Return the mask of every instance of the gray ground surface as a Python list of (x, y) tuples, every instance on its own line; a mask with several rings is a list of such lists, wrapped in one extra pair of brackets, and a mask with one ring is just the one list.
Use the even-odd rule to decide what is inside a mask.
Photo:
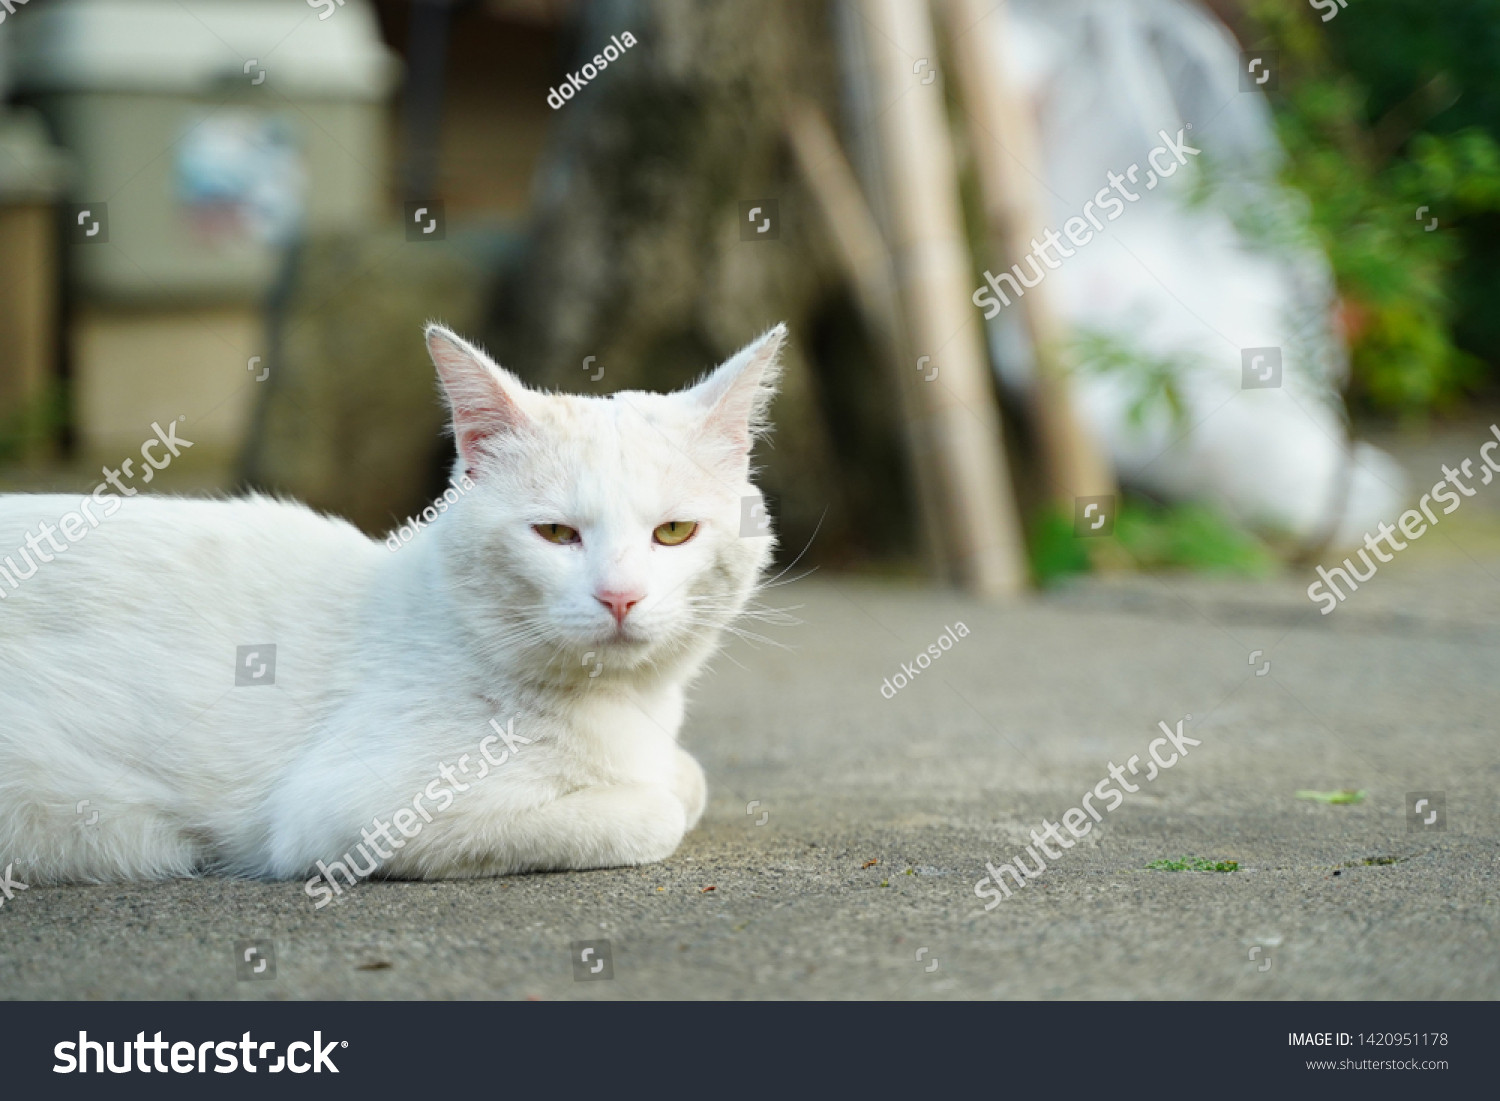
[[(956, 595), (822, 577), (777, 590), (779, 605), (800, 605), (801, 626), (771, 631), (795, 651), (735, 644), (699, 686), (684, 738), (710, 774), (711, 802), (702, 826), (660, 867), (437, 884), (373, 883), (316, 912), (298, 885), (221, 881), (30, 889), (0, 907), (0, 988), (8, 998), (1492, 998), (1500, 993), (1500, 744), (1495, 736), (1500, 640), (1500, 485), (1403, 554), (1327, 618), (1304, 595), (1306, 573), (1263, 581), (1153, 576), (1103, 578), (1008, 607), (983, 607)], [(1033, 884), (987, 914), (972, 890), (987, 861), (1010, 860), (1044, 818), (1056, 821), (1086, 791), (1186, 713), (1200, 746), (1125, 802)], [(891, 700), (880, 683), (960, 620), (971, 633)], [(237, 981), (232, 946), (251, 937), (273, 941), (278, 970), (271, 981)], [(578, 983), (570, 967), (571, 941), (609, 940), (614, 978)], [(1409, 830), (1406, 792), (1445, 792), (1447, 829)], [(1240, 862), (1234, 874), (1146, 871), (1150, 861), (1188, 856)], [(1359, 805), (1325, 805), (1296, 798), (1299, 789), (1366, 791)], [(1484, 437), (1469, 433), (1439, 459), (1463, 459)]]

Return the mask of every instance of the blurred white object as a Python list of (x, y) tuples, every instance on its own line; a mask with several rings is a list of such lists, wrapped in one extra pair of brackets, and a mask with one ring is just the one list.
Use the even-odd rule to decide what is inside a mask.
[(243, 234), (263, 243), (282, 244), (295, 239), (305, 216), (305, 170), (296, 139), (283, 117), (227, 108), (188, 122), (175, 152), (177, 194), (201, 240), (212, 243)]
[[(1005, 64), (1036, 112), (1046, 164), (1024, 166), (1047, 189), (1052, 229), (1060, 231), (1109, 181), (1140, 165), (1138, 178), (1124, 187), (1138, 195), (1092, 241), (1046, 274), (1053, 300), (1075, 338), (1091, 334), (1148, 361), (1173, 361), (1185, 416), (1176, 422), (1165, 405), (1151, 406), (1137, 425), (1130, 420), (1141, 386), (1124, 371), (1075, 375), (1076, 404), (1111, 454), (1122, 482), (1167, 500), (1207, 500), (1247, 525), (1292, 535), (1307, 544), (1348, 544), (1400, 512), (1405, 478), (1392, 458), (1365, 444), (1350, 446), (1339, 387), (1347, 377), (1347, 355), (1334, 326), (1335, 296), (1329, 264), (1306, 228), (1305, 202), (1275, 182), (1283, 158), (1262, 93), (1241, 90), (1239, 45), (1214, 18), (1187, 0), (1013, 0)], [(1033, 369), (1019, 308), (1001, 309), (988, 328), (1004, 385), (1027, 390)], [(1202, 155), (1189, 157), (1185, 170), (1147, 190), (1149, 154), (1181, 130)], [(1280, 387), (1243, 389), (1245, 349), (1280, 349), (1282, 370)], [(1244, 213), (1275, 229), (1276, 240), (1249, 241), (1230, 214)], [(1216, 184), (1205, 203), (1189, 202), (1205, 170)]]

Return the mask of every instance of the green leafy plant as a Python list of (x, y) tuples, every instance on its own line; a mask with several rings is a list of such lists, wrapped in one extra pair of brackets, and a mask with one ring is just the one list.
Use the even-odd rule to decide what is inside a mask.
[(1127, 412), (1128, 423), (1138, 428), (1155, 412), (1165, 415), (1174, 424), (1181, 424), (1186, 418), (1186, 406), (1182, 392), (1182, 379), (1201, 365), (1180, 357), (1157, 357), (1144, 352), (1108, 334), (1095, 331), (1084, 331), (1073, 340), (1068, 350), (1071, 370), (1123, 377), (1132, 390), (1132, 400)]
[[(1336, 60), (1328, 44), (1339, 28), (1325, 29), (1304, 4), (1283, 0), (1250, 0), (1245, 7), (1255, 27), (1281, 54), (1281, 92), (1273, 97), (1280, 138), (1289, 156), (1283, 180), (1308, 198), (1312, 228), (1331, 260), (1342, 301), (1341, 316), (1350, 345), (1355, 392), (1374, 407), (1416, 414), (1451, 405), (1484, 378), (1484, 363), (1455, 342), (1457, 273), (1467, 250), (1461, 233), (1427, 231), (1431, 217), (1447, 228), (1464, 219), (1500, 212), (1500, 146), (1478, 125), (1443, 134), (1424, 127), (1458, 100), (1455, 82), (1442, 71), (1429, 76), (1374, 118), (1369, 85)], [(1437, 28), (1447, 14), (1430, 6), (1424, 17), (1408, 4), (1398, 15), (1387, 14), (1385, 50), (1408, 50), (1416, 27)]]
[(1056, 584), (1071, 575), (1090, 572), (1097, 568), (1184, 569), (1258, 576), (1272, 571), (1277, 558), (1266, 545), (1208, 506), (1194, 503), (1166, 505), (1128, 496), (1121, 505), (1111, 537), (1081, 538), (1075, 535), (1073, 518), (1053, 509), (1044, 510), (1033, 522), (1031, 536), (1031, 563), (1039, 584)]

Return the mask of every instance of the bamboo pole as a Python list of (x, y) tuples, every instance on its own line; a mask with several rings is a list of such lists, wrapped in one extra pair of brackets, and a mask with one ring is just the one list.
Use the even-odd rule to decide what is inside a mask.
[(956, 163), (939, 83), (914, 71), (921, 59), (938, 60), (930, 13), (926, 0), (861, 0), (877, 103), (882, 172), (887, 192), (896, 280), (907, 320), (907, 352), (914, 374), (918, 357), (929, 356), (938, 377), (915, 388), (921, 400), (922, 436), (930, 443), (930, 461), (937, 476), (936, 496), (955, 576), (969, 590), (984, 596), (1012, 595), (1025, 587), (1027, 566), (978, 314), (970, 303), (970, 264), (960, 211)]
[[(1045, 170), (1035, 118), (1009, 78), (1001, 46), (1006, 39), (1009, 18), (1005, 3), (992, 6), (981, 0), (942, 0), (949, 27), (952, 58), (960, 83), (993, 257), (1018, 262), (1034, 249), (1034, 237), (1046, 229), (1046, 204), (1038, 182)], [(1076, 497), (1114, 495), (1117, 490), (1112, 466), (1077, 414), (1063, 359), (1068, 333), (1044, 279), (1019, 299), (1032, 340), (1037, 367), (1034, 409), (1048, 494), (1071, 517)]]
[(920, 542), (931, 573), (943, 578), (948, 571), (943, 535), (943, 520), (937, 508), (941, 475), (932, 462), (932, 452), (922, 435), (922, 399), (915, 389), (922, 384), (915, 370), (905, 370), (904, 350), (907, 342), (892, 258), (855, 175), (825, 114), (814, 104), (794, 99), (787, 108), (786, 125), (789, 141), (803, 177), (824, 218), (863, 319), (883, 359), (892, 370), (906, 430), (906, 454), (918, 500), (922, 530)]

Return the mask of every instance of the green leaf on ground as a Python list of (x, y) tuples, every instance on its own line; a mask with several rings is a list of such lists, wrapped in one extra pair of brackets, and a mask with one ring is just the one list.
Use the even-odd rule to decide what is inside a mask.
[(1190, 871), (1227, 873), (1236, 871), (1240, 868), (1236, 861), (1213, 861), (1201, 858), (1183, 857), (1176, 860), (1158, 860), (1146, 865), (1148, 870), (1171, 871)]
[(1336, 791), (1327, 791), (1299, 790), (1296, 794), (1297, 798), (1333, 805), (1348, 805), (1357, 804), (1363, 801), (1366, 794), (1364, 790), (1343, 789)]

